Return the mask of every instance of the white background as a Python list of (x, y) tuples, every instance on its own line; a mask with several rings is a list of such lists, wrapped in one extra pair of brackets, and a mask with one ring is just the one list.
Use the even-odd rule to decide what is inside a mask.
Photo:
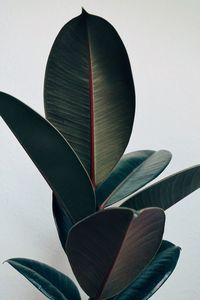
[[(99, 15), (111, 22), (117, 30), (126, 46), (132, 66), (137, 96), (137, 108), (134, 129), (127, 151), (142, 149), (167, 149), (172, 151), (174, 158), (162, 177), (200, 162), (199, 116), (200, 108), (200, 2), (196, 0), (180, 0), (123, 1), (94, 1), (45, 0), (41, 1), (1, 0), (0, 11), (0, 89), (22, 100), (43, 115), (43, 83), (45, 67), (50, 48), (60, 28), (68, 21), (79, 14), (82, 6), (91, 13)], [(1, 171), (0, 247), (0, 262), (12, 257), (27, 257), (47, 263), (73, 277), (57, 236), (51, 212), (51, 191), (36, 168), (5, 124), (1, 121), (1, 150), (0, 161)], [(166, 212), (167, 218), (165, 233), (165, 238), (182, 247), (182, 253), (176, 270), (167, 282), (151, 299), (200, 300), (200, 220), (199, 216), (200, 202), (200, 192), (197, 191)], [(20, 300), (47, 299), (19, 274), (7, 264), (0, 265), (0, 300)]]

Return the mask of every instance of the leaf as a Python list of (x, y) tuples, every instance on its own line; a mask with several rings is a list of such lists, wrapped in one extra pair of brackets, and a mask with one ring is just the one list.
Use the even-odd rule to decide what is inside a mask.
[(44, 96), (46, 116), (49, 121), (56, 127), (73, 147), (89, 174), (94, 185), (97, 185), (105, 179), (123, 154), (131, 134), (135, 108), (135, 97), (134, 88), (130, 65), (126, 50), (119, 36), (113, 26), (103, 19), (99, 17), (89, 14), (84, 9), (81, 15), (73, 19), (62, 28), (54, 43), (49, 56), (46, 69), (44, 89)]
[(95, 192), (96, 194), (96, 200), (98, 205), (100, 206), (113, 191), (130, 173), (144, 161), (151, 155), (156, 151), (148, 150), (142, 150), (138, 151), (132, 152), (122, 156), (122, 157), (115, 167), (112, 171), (108, 178), (100, 185), (97, 187)]
[(132, 194), (140, 188), (142, 187), (149, 182), (157, 177), (166, 167), (169, 163), (171, 159), (171, 153), (165, 150), (161, 150), (154, 153), (150, 156), (142, 163), (129, 174), (128, 175), (117, 187), (106, 200), (103, 204), (102, 206), (108, 206), (113, 204), (118, 201), (119, 201)]
[(65, 245), (69, 230), (73, 225), (73, 223), (70, 218), (65, 212), (60, 205), (56, 198), (54, 194), (53, 195), (52, 207), (54, 219), (56, 226), (59, 238), (63, 248), (64, 250)]
[(70, 215), (75, 222), (94, 212), (95, 210), (95, 201), (93, 189), (89, 178), (86, 172), (75, 153), (69, 145), (59, 133), (51, 124), (30, 108), (15, 98), (2, 92), (0, 94), (0, 114), (37, 167), (48, 183), (54, 192), (58, 200), (66, 213)]
[(36, 261), (28, 259), (22, 258), (13, 258), (6, 261), (19, 272), (28, 280), (39, 290), (48, 298), (52, 300), (81, 300), (78, 289), (77, 288), (71, 279), (62, 273), (51, 267), (43, 263)]
[(163, 211), (157, 208), (143, 210), (137, 218), (133, 210), (118, 208), (112, 208), (104, 210), (86, 218), (71, 228), (66, 245), (66, 251), (73, 271), (82, 289), (91, 297), (95, 297), (95, 299), (105, 299), (113, 296), (117, 294), (131, 283), (151, 260), (157, 251), (160, 245), (164, 228), (165, 216)]
[(123, 203), (121, 206), (126, 207), (133, 208), (137, 210), (142, 209), (146, 207), (159, 207), (165, 210), (167, 209), (191, 193), (200, 187), (200, 164), (195, 166), (191, 167), (167, 177), (156, 183), (136, 194)]
[(181, 249), (173, 244), (167, 241), (163, 241), (160, 248), (158, 252), (151, 262), (146, 267), (143, 271), (129, 287), (125, 290), (115, 297), (108, 300), (146, 300), (150, 298), (164, 283), (169, 277), (172, 273), (176, 266), (177, 262), (179, 258), (180, 252)]

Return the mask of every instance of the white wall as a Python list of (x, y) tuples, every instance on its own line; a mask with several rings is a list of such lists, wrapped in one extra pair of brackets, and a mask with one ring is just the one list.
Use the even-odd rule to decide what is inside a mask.
[[(107, 1), (65, 0), (54, 1), (46, 0), (41, 1), (8, 0), (0, 2), (0, 89), (17, 97), (43, 115), (43, 82), (46, 60), (53, 41), (61, 27), (69, 20), (80, 13), (82, 5), (89, 12), (102, 16), (111, 22), (119, 32), (126, 46), (132, 64), (137, 96), (137, 109), (134, 130), (127, 152), (142, 149), (167, 149), (173, 152), (173, 161), (164, 173), (167, 175), (192, 165), (199, 163), (200, 157), (199, 119), (200, 105), (200, 41), (199, 37), (200, 25), (200, 2), (193, 0), (158, 1), (127, 0), (123, 2), (114, 0)], [(1, 169), (0, 250), (0, 262), (12, 257), (27, 257), (45, 262), (72, 276), (66, 257), (59, 244), (51, 212), (51, 191), (35, 167), (4, 123), (1, 121), (1, 150), (0, 163)], [(200, 192), (198, 191), (167, 211), (165, 238), (182, 247), (181, 257), (175, 272), (167, 282), (152, 299), (200, 300), (200, 264), (199, 253), (200, 245), (199, 204)], [(0, 265), (0, 300), (18, 299), (41, 300), (46, 298), (41, 294), (13, 269), (8, 264)]]

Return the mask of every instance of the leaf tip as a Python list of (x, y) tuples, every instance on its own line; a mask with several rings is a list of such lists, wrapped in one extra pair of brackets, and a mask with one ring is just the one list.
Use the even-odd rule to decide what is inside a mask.
[(89, 14), (87, 12), (82, 6), (82, 15), (84, 16), (85, 14), (85, 16)]
[(172, 155), (171, 151), (164, 149), (160, 149), (160, 151), (159, 149), (160, 153), (165, 153), (166, 157), (168, 157), (169, 161), (172, 159)]
[(8, 259), (4, 261), (1, 263), (3, 264), (7, 263), (10, 264), (11, 259)]

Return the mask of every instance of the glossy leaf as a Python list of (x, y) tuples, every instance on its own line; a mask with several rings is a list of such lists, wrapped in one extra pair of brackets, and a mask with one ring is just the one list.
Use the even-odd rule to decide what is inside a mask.
[(47, 121), (29, 107), (15, 98), (5, 93), (0, 93), (0, 114), (28, 154), (55, 193), (58, 200), (65, 211), (67, 213), (71, 216), (73, 220), (77, 221), (94, 212), (95, 210), (95, 199), (93, 189), (89, 178), (86, 172), (75, 153), (69, 145), (54, 127)]
[(167, 177), (136, 194), (123, 203), (121, 206), (126, 207), (133, 208), (137, 210), (142, 209), (146, 207), (159, 207), (165, 210), (167, 209), (191, 193), (200, 187), (200, 165), (197, 165), (179, 172)]
[(53, 195), (52, 208), (54, 219), (56, 226), (59, 238), (63, 248), (65, 247), (66, 240), (70, 229), (73, 225), (73, 223), (71, 219), (65, 212), (63, 208), (61, 207), (54, 194)]
[(93, 183), (97, 185), (105, 179), (122, 155), (127, 145), (131, 133), (134, 115), (135, 105), (135, 95), (133, 82), (129, 60), (124, 46), (119, 36), (113, 26), (103, 19), (87, 13), (83, 10), (82, 14), (69, 22), (62, 28), (55, 41), (50, 53), (46, 69), (44, 91), (45, 109), (47, 118), (63, 135), (72, 146), (76, 152), (90, 175)]
[(174, 270), (178, 261), (181, 249), (173, 244), (167, 241), (163, 241), (160, 248), (158, 252), (151, 262), (128, 288), (120, 293), (119, 295), (113, 298), (108, 300), (146, 300), (150, 298), (164, 283), (167, 280)]
[(22, 258), (14, 258), (6, 261), (19, 272), (28, 280), (39, 290), (48, 298), (52, 300), (81, 300), (78, 289), (77, 288), (71, 279), (62, 273), (51, 267), (43, 263), (36, 261), (28, 259)]
[(132, 194), (140, 188), (142, 187), (149, 182), (157, 177), (166, 167), (169, 163), (171, 159), (171, 153), (165, 150), (161, 150), (156, 152), (151, 155), (142, 163), (127, 176), (116, 188), (106, 200), (103, 204), (102, 206), (108, 206), (113, 204), (118, 201), (119, 201)]
[(66, 250), (71, 266), (76, 277), (83, 290), (91, 297), (95, 297), (95, 299), (105, 299), (113, 296), (117, 294), (131, 283), (151, 260), (160, 246), (161, 241), (164, 228), (164, 224), (165, 218), (163, 210), (156, 208), (143, 210), (137, 217), (132, 209), (112, 208), (96, 213), (78, 223), (70, 230), (66, 246)]
[(123, 155), (122, 157), (115, 167), (112, 171), (108, 178), (100, 185), (97, 187), (96, 191), (95, 191), (97, 204), (100, 206), (123, 180), (137, 167), (151, 155), (156, 151), (148, 150), (140, 150)]

